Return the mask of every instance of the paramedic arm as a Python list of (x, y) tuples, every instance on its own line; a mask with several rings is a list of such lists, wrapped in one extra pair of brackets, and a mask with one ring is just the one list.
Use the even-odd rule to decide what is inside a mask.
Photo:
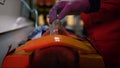
[(49, 13), (50, 24), (56, 19), (62, 20), (61, 19), (63, 18), (67, 15), (71, 13), (71, 12), (73, 13), (76, 12), (74, 13), (78, 12), (80, 13), (81, 12), (86, 12), (87, 13), (97, 11), (99, 9), (100, 1), (101, 0), (72, 0), (74, 1), (70, 0), (64, 0), (62, 1), (63, 0), (60, 1), (54, 5), (50, 12)]

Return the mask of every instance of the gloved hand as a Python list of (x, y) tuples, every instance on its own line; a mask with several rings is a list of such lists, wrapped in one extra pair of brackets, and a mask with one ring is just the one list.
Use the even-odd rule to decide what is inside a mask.
[[(88, 11), (90, 9), (90, 5), (89, 0), (72, 0), (74, 1), (70, 0), (64, 0), (62, 1), (63, 0), (60, 1), (54, 5), (50, 12), (49, 11), (49, 16), (48, 16), (50, 21), (50, 25), (54, 20), (58, 19), (61, 20), (63, 18), (68, 14), (76, 12), (81, 12)], [(57, 16), (57, 14), (58, 14), (58, 15)]]

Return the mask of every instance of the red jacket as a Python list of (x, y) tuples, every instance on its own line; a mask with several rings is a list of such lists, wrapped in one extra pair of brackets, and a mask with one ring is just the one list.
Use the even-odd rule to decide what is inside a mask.
[(101, 0), (100, 9), (98, 12), (93, 12), (92, 14), (92, 12), (87, 14), (83, 13), (82, 16), (82, 18), (84, 22), (86, 31), (87, 31), (88, 35), (88, 36), (95, 47), (97, 48), (104, 58), (105, 61), (108, 68), (120, 68), (120, 0)]

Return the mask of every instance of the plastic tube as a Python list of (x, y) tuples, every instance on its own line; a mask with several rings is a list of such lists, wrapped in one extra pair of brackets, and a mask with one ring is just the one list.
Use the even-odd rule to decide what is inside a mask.
[(38, 27), (38, 12), (35, 8), (33, 9), (32, 10), (28, 4), (27, 4), (25, 0), (21, 0), (21, 1), (30, 12), (35, 14), (35, 29), (39, 28)]

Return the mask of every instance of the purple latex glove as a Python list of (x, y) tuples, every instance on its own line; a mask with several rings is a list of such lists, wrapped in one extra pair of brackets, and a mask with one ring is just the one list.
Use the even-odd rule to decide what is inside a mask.
[(59, 2), (55, 4), (49, 13), (49, 16), (48, 16), (50, 20), (50, 25), (54, 20), (58, 19), (61, 20), (63, 18), (68, 14), (76, 12), (80, 12), (79, 13), (81, 12), (88, 11), (90, 8), (89, 0), (72, 0), (74, 1), (68, 0), (62, 0), (64, 1), (59, 1)]

